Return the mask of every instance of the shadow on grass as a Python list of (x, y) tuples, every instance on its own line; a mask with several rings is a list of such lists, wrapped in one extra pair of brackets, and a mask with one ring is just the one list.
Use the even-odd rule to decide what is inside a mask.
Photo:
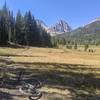
[[(72, 100), (100, 100), (100, 95), (97, 95), (95, 92), (96, 89), (100, 90), (100, 78), (97, 78), (95, 77), (96, 73), (94, 74), (92, 71), (94, 69), (95, 71), (100, 70), (99, 68), (96, 68), (90, 69), (92, 68), (87, 68), (83, 65), (78, 65), (64, 64), (48, 63), (18, 63), (16, 63), (21, 65), (19, 66), (25, 66), (25, 68), (13, 68), (13, 66), (11, 67), (7, 67), (7, 71), (10, 73), (16, 75), (15, 80), (19, 73), (19, 72), (23, 72), (23, 74), (22, 76), (24, 81), (32, 83), (30, 82), (32, 82), (34, 78), (39, 80), (45, 85), (47, 85), (51, 87), (55, 87), (61, 89), (68, 89), (72, 94)], [(5, 88), (15, 88), (18, 84), (12, 79), (8, 79), (8, 86)], [(91, 73), (83, 73), (83, 70), (89, 70)], [(79, 70), (79, 72), (78, 73), (73, 71), (74, 70)], [(65, 70), (58, 70), (56, 69), (61, 68)], [(53, 67), (53, 69), (49, 69), (52, 65)], [(89, 93), (88, 94), (84, 93), (84, 91)], [(33, 66), (33, 68), (30, 67), (30, 65)], [(11, 62), (14, 64), (17, 64), (15, 63)], [(47, 69), (49, 70), (45, 69), (45, 68), (49, 68)], [(11, 84), (14, 83), (14, 85)], [(81, 66), (83, 67), (78, 67)], [(82, 90), (81, 92), (79, 91)], [(1, 66), (0, 68), (1, 70)], [(11, 75), (10, 77), (12, 77)], [(34, 67), (35, 66), (35, 69)]]
[(0, 90), (0, 100), (13, 100), (12, 96), (8, 93), (4, 92), (1, 92)]

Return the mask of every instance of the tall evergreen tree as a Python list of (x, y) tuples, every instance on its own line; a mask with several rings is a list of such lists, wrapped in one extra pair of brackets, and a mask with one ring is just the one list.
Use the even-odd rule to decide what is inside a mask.
[(45, 31), (47, 30), (43, 30), (42, 37), (43, 35), (43, 42), (44, 46), (49, 47), (51, 47), (51, 39), (50, 35)]
[(8, 40), (8, 36), (9, 28), (9, 10), (7, 9), (6, 2), (5, 5), (4, 5), (2, 10), (1, 11), (0, 24), (0, 43), (2, 44), (6, 44)]
[(18, 12), (16, 16), (16, 18), (14, 18), (13, 13), (14, 12), (9, 11), (9, 10), (6, 5), (6, 2), (5, 5), (3, 7), (0, 11), (0, 44), (7, 44), (9, 40), (9, 43), (12, 42), (19, 44), (33, 46), (51, 46), (51, 38), (49, 34), (40, 26), (38, 26), (36, 21), (34, 17), (31, 13), (30, 11), (26, 12), (25, 16), (23, 17), (20, 11), (20, 9)]
[(15, 42), (15, 19), (13, 15), (13, 12), (11, 12), (10, 15), (10, 30), (9, 35), (10, 33), (9, 38), (10, 43), (11, 42)]
[(21, 14), (20, 10), (19, 10), (16, 17), (15, 30), (15, 43), (22, 44), (24, 44), (25, 43), (24, 38), (24, 20), (22, 15)]
[(34, 46), (38, 46), (39, 42), (39, 38), (40, 34), (39, 35), (38, 29), (36, 23), (36, 22), (30, 11), (28, 13), (27, 11), (24, 18), (25, 20), (25, 36), (26, 44), (29, 45)]

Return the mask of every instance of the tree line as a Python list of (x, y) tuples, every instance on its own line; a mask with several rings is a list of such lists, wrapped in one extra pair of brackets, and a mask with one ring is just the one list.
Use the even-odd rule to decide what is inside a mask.
[(52, 43), (53, 47), (57, 48), (61, 48), (66, 47), (68, 49), (72, 49), (79, 50), (77, 49), (81, 46), (83, 46), (85, 52), (88, 52), (86, 51), (90, 52), (94, 52), (95, 50), (89, 48), (89, 46), (92, 44), (86, 43), (82, 44), (78, 41), (76, 40), (72, 40), (66, 39), (62, 37), (58, 38), (60, 37), (53, 37), (52, 39)]
[(19, 9), (18, 13), (17, 11), (16, 18), (13, 14), (13, 12), (8, 9), (6, 4), (6, 2), (1, 10), (0, 8), (0, 45), (4, 45), (11, 42), (17, 44), (25, 45), (29, 46), (50, 47), (52, 46), (51, 42), (51, 38), (49, 34), (46, 31), (46, 30), (41, 27), (42, 26), (37, 25), (36, 20), (32, 14), (31, 11), (27, 11), (25, 14), (26, 15), (22, 15)]

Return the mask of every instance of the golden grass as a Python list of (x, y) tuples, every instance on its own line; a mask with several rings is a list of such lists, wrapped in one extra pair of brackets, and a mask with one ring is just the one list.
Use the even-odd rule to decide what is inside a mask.
[(0, 54), (1, 56), (5, 56), (7, 55), (15, 62), (32, 63), (36, 62), (39, 63), (37, 62), (48, 63), (55, 63), (70, 64), (75, 64), (90, 65), (95, 65), (99, 66), (100, 64), (100, 48), (95, 47), (96, 51), (97, 52), (92, 53), (86, 52), (75, 50), (62, 49), (58, 49), (42, 48), (32, 48), (26, 49), (28, 48), (22, 49), (24, 48), (20, 49), (22, 48), (18, 49), (10, 48), (0, 48)]
[(66, 89), (59, 89), (52, 87), (44, 86), (46, 87), (42, 87), (40, 91), (50, 93), (56, 93), (62, 95), (70, 95), (71, 94), (70, 91), (69, 91)]
[[(78, 48), (80, 49), (80, 51), (78, 50), (60, 49), (42, 48), (31, 47), (29, 48), (16, 48), (18, 49), (12, 48), (0, 48), (0, 54), (1, 58), (10, 58), (14, 63), (8, 66), (15, 66), (19, 69), (20, 67), (24, 69), (31, 70), (33, 71), (32, 74), (37, 75), (38, 75), (39, 78), (45, 78), (50, 82), (55, 84), (52, 84), (56, 86), (53, 86), (47, 83), (41, 89), (41, 91), (50, 94), (59, 94), (63, 96), (64, 95), (72, 95), (71, 92), (73, 92), (73, 91), (69, 89), (72, 88), (77, 95), (80, 96), (80, 94), (83, 94), (88, 95), (92, 93), (88, 93), (91, 91), (98, 95), (100, 94), (100, 90), (98, 87), (98, 85), (96, 86), (97, 88), (94, 88), (95, 86), (95, 84), (90, 83), (91, 82), (95, 81), (97, 79), (95, 78), (100, 79), (100, 47), (92, 47), (97, 50), (96, 51), (96, 52), (91, 53), (87, 52), (84, 52), (82, 47)], [(66, 82), (71, 79), (73, 83), (71, 84), (76, 85), (76, 87), (70, 87), (70, 83)], [(14, 76), (14, 74), (8, 73), (8, 75), (13, 76)], [(88, 87), (86, 82), (89, 82), (89, 84), (89, 86)], [(81, 79), (82, 81), (84, 83), (81, 83)], [(91, 88), (93, 87), (93, 92)], [(57, 86), (55, 83), (58, 83)], [(99, 85), (99, 81), (97, 81), (98, 83)], [(58, 85), (62, 84), (61, 85), (61, 86)], [(65, 98), (64, 100), (66, 100)], [(81, 100), (80, 98), (79, 100)]]

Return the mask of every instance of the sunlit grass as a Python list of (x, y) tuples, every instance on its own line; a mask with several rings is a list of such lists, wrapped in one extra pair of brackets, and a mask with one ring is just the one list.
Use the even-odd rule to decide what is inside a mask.
[[(16, 48), (18, 49), (12, 48), (0, 48), (0, 59), (4, 59), (4, 61), (1, 60), (0, 65), (1, 69), (3, 65), (4, 66), (7, 66), (8, 70), (11, 66), (12, 69), (13, 67), (16, 69), (26, 69), (26, 72), (28, 72), (32, 74), (34, 77), (34, 75), (39, 79), (43, 81), (44, 83), (43, 87), (39, 90), (43, 92), (44, 94), (45, 92), (47, 97), (48, 95), (48, 100), (54, 100), (52, 99), (58, 100), (64, 97), (65, 96), (69, 97), (73, 97), (77, 96), (82, 98), (86, 98), (84, 96), (94, 95), (95, 93), (95, 97), (100, 94), (99, 81), (97, 80), (100, 80), (100, 48), (95, 46), (96, 52), (93, 53), (76, 50), (63, 49), (59, 49), (41, 48), (35, 48), (31, 47), (29, 48)], [(7, 75), (11, 77), (15, 77), (16, 76), (16, 72), (17, 70), (12, 71), (14, 72), (7, 72)], [(4, 58), (9, 58), (12, 63), (7, 65), (6, 63), (6, 59)], [(0, 74), (0, 78), (2, 75), (3, 74)], [(84, 100), (82, 99), (77, 99), (80, 100)], [(52, 97), (51, 99), (51, 95), (53, 95)], [(60, 97), (57, 96), (60, 95)], [(42, 98), (47, 98), (45, 97), (44, 97)], [(65, 99), (64, 99), (62, 100), (67, 100)]]

